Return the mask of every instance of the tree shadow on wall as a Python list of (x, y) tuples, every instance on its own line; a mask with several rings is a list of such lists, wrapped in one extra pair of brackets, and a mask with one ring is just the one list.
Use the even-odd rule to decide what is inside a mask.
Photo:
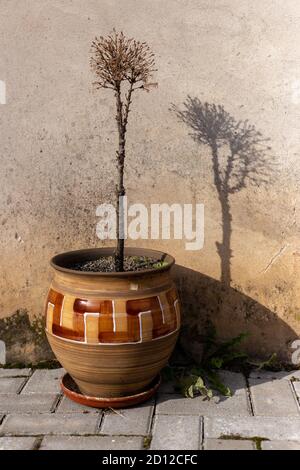
[[(273, 183), (276, 173), (276, 163), (270, 151), (269, 141), (247, 120), (239, 121), (226, 111), (223, 106), (201, 102), (197, 97), (193, 98), (189, 95), (181, 107), (173, 105), (171, 109), (176, 115), (178, 119), (189, 127), (191, 136), (199, 145), (208, 147), (212, 165), (214, 183), (221, 208), (222, 222), (222, 240), (216, 244), (221, 266), (220, 281), (181, 266), (176, 266), (175, 271), (176, 281), (179, 288), (183, 306), (183, 326), (180, 341), (185, 352), (191, 352), (196, 361), (201, 360), (203, 344), (209, 328), (213, 325), (219, 337), (225, 339), (231, 338), (245, 332), (250, 333), (242, 346), (253, 357), (253, 350), (258, 357), (265, 358), (275, 352), (282, 361), (289, 361), (291, 353), (290, 343), (297, 338), (296, 332), (273, 312), (250, 297), (231, 287), (231, 263), (233, 255), (231, 244), (232, 226), (231, 198), (249, 185), (260, 187)], [(199, 154), (199, 166), (201, 163), (201, 154)]]
[(238, 121), (226, 111), (223, 106), (201, 102), (198, 98), (188, 96), (181, 109), (174, 105), (170, 108), (175, 112), (180, 121), (184, 122), (192, 130), (190, 134), (193, 139), (201, 145), (209, 146), (212, 162), (214, 182), (221, 208), (222, 218), (222, 243), (216, 242), (217, 251), (221, 261), (221, 283), (225, 286), (229, 287), (231, 283), (231, 265), (232, 251), (231, 246), (232, 224), (232, 217), (229, 198), (239, 192), (249, 184), (259, 186), (268, 184), (274, 171), (274, 162), (269, 153), (268, 139), (263, 138), (262, 134), (252, 125), (247, 121)]

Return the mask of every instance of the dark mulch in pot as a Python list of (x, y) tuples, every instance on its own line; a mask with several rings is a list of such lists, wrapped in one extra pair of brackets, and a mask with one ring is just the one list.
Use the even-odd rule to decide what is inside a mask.
[[(111, 255), (106, 257), (102, 257), (94, 260), (82, 262), (76, 264), (70, 267), (71, 269), (80, 271), (89, 272), (114, 272), (115, 270), (114, 259)], [(154, 268), (159, 268), (164, 266), (166, 262), (144, 256), (127, 256), (124, 260), (124, 271), (137, 271)]]

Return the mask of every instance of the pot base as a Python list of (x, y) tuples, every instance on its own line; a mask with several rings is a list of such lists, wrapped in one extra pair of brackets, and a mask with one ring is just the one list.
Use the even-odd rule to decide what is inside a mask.
[(157, 375), (155, 379), (150, 383), (146, 390), (136, 394), (119, 397), (107, 398), (95, 397), (82, 394), (74, 381), (70, 375), (66, 372), (61, 381), (61, 388), (66, 396), (73, 401), (82, 405), (98, 408), (125, 408), (139, 404), (151, 398), (157, 391), (161, 383), (161, 376)]

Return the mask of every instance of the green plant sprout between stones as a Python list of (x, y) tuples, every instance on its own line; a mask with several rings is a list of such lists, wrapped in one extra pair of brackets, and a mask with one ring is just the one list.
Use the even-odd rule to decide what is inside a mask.
[(276, 362), (276, 353), (272, 354), (268, 360), (258, 363), (250, 361), (247, 354), (239, 350), (240, 343), (249, 335), (247, 333), (243, 333), (233, 338), (223, 342), (217, 339), (214, 328), (207, 337), (205, 342), (202, 360), (200, 365), (192, 364), (181, 366), (167, 366), (163, 372), (164, 376), (167, 381), (174, 381), (176, 390), (180, 391), (186, 398), (193, 398), (200, 395), (209, 400), (213, 397), (215, 390), (225, 396), (230, 397), (232, 393), (231, 389), (223, 382), (219, 374), (220, 369), (225, 369), (238, 370), (244, 372), (246, 376), (249, 375), (249, 371), (254, 368), (257, 370), (266, 369), (278, 369)]

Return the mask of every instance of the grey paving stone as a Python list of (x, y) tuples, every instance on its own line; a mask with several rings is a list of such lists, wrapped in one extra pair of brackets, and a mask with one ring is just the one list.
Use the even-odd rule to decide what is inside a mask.
[(43, 394), (25, 395), (21, 394), (17, 395), (13, 394), (6, 395), (0, 395), (0, 413), (6, 414), (9, 413), (17, 414), (24, 413), (35, 413), (48, 412), (52, 411), (53, 406), (57, 398), (57, 394)]
[(45, 437), (42, 442), (40, 450), (139, 450), (143, 448), (143, 437), (107, 436), (92, 436), (86, 437), (72, 436), (70, 437)]
[(147, 435), (149, 430), (153, 411), (153, 402), (151, 402), (134, 408), (130, 408), (122, 410), (111, 411), (105, 414), (101, 429), (101, 434), (114, 435)]
[(3, 450), (32, 450), (34, 447), (36, 439), (35, 437), (0, 437), (0, 451)]
[(220, 439), (207, 439), (204, 443), (204, 450), (255, 450), (256, 448), (255, 444), (253, 441), (249, 440)]
[(31, 370), (30, 368), (16, 369), (4, 369), (0, 368), (0, 378), (13, 377), (26, 377), (30, 375), (31, 374)]
[(160, 415), (154, 418), (153, 436), (151, 444), (151, 450), (196, 450), (200, 448), (201, 434), (201, 418), (197, 416), (188, 416), (184, 415), (180, 416)]
[(61, 413), (81, 413), (79, 412), (88, 413), (99, 413), (99, 409), (81, 405), (76, 403), (64, 396), (59, 404), (57, 408), (56, 413), (60, 414)]
[(249, 376), (250, 379), (254, 379), (273, 380), (291, 380), (296, 379), (300, 380), (300, 370), (288, 371), (283, 371), (275, 372), (262, 370), (260, 371), (252, 371)]
[(219, 374), (222, 380), (227, 386), (229, 386), (233, 394), (233, 397), (225, 397), (217, 393), (211, 400), (205, 400), (201, 397), (189, 398), (185, 398), (178, 394), (167, 394), (161, 393), (158, 398), (157, 413), (160, 414), (174, 415), (178, 414), (211, 416), (230, 416), (233, 414), (237, 416), (250, 416), (250, 409), (247, 395), (245, 379), (242, 374), (223, 371)]
[(28, 381), (28, 382), (22, 391), (23, 394), (40, 393), (56, 393), (60, 392), (60, 380), (65, 371), (61, 368), (59, 369), (53, 369), (49, 370), (43, 369), (39, 370), (35, 370), (33, 374)]
[(235, 416), (230, 417), (208, 417), (204, 419), (204, 433), (206, 438), (220, 438), (223, 436), (236, 436), (246, 438), (258, 437), (276, 440), (300, 440), (300, 418), (284, 417), (260, 417), (256, 416), (247, 418)]
[(262, 441), (261, 446), (262, 450), (300, 450), (300, 441), (296, 442), (297, 441), (281, 441), (277, 440), (273, 441), (269, 440), (271, 441)]
[(291, 382), (283, 379), (277, 380), (270, 380), (266, 381), (263, 379), (255, 379), (249, 379), (250, 390), (252, 398), (253, 408), (254, 414), (258, 416), (284, 416), (289, 417), (296, 416), (300, 414), (299, 406), (293, 392)]
[(5, 435), (68, 435), (72, 434), (76, 435), (97, 434), (100, 415), (80, 413), (82, 414), (60, 415), (56, 414), (47, 413), (38, 415), (34, 414), (10, 415), (7, 416), (0, 427), (0, 434)]
[(19, 392), (22, 388), (27, 379), (26, 377), (7, 377), (5, 378), (0, 378), (0, 395), (5, 394), (15, 394)]

